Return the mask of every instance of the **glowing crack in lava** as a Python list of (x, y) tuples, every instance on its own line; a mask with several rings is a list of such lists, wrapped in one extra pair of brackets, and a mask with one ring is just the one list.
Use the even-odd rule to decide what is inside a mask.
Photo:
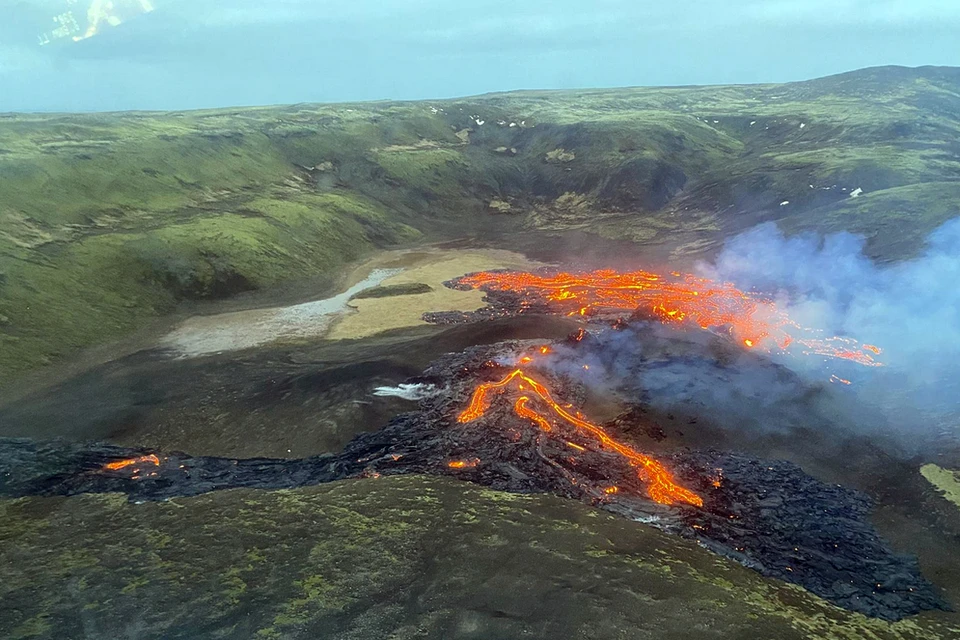
[[(649, 496), (658, 503), (669, 505), (684, 503), (700, 507), (704, 504), (702, 498), (695, 493), (676, 484), (671, 473), (659, 462), (613, 439), (600, 427), (586, 420), (580, 413), (572, 414), (554, 400), (549, 390), (542, 384), (518, 368), (499, 381), (480, 384), (475, 390), (468, 406), (456, 419), (461, 423), (469, 423), (483, 416), (490, 407), (490, 394), (501, 394), (514, 381), (519, 391), (531, 390), (557, 417), (583, 434), (591, 436), (597, 440), (606, 448), (616, 452), (628, 460), (631, 465), (638, 468), (639, 478), (647, 483)], [(514, 406), (515, 413), (522, 418), (530, 420), (546, 432), (553, 431), (553, 426), (547, 417), (530, 406), (531, 397), (524, 395), (517, 400)], [(584, 449), (570, 443), (573, 448)]]
[(471, 274), (457, 280), (457, 284), (477, 289), (514, 292), (522, 297), (521, 308), (529, 307), (532, 301), (546, 302), (560, 312), (570, 316), (585, 316), (608, 311), (638, 311), (652, 314), (665, 324), (698, 326), (702, 329), (727, 331), (734, 340), (747, 348), (778, 349), (785, 352), (792, 345), (801, 345), (804, 354), (848, 360), (866, 366), (883, 366), (874, 358), (882, 352), (878, 347), (859, 343), (849, 338), (837, 337), (823, 338), (813, 337), (814, 331), (803, 327), (789, 318), (773, 301), (759, 293), (742, 291), (729, 283), (720, 283), (693, 275), (674, 272), (667, 277), (644, 271), (620, 272), (613, 270), (600, 270), (592, 272), (574, 274), (564, 272), (546, 275), (524, 272), (495, 271)]
[(156, 466), (160, 466), (160, 459), (155, 455), (152, 454), (139, 457), (120, 460), (104, 464), (102, 470), (105, 471), (118, 471), (133, 468), (132, 471), (139, 472), (139, 465), (146, 464)]

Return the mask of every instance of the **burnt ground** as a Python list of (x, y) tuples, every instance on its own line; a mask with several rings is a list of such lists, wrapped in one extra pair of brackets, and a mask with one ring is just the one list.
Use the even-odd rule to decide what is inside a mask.
[[(380, 475), (425, 474), (452, 476), (495, 489), (519, 493), (550, 493), (584, 502), (687, 538), (766, 575), (799, 585), (840, 606), (878, 618), (896, 620), (928, 609), (949, 608), (922, 574), (915, 559), (894, 553), (870, 524), (871, 499), (859, 492), (815, 479), (793, 463), (713, 450), (662, 450), (656, 454), (674, 473), (678, 483), (704, 497), (704, 508), (667, 506), (652, 502), (630, 462), (570, 428), (544, 432), (512, 413), (512, 402), (496, 402), (481, 419), (460, 425), (454, 417), (467, 404), (476, 384), (501, 378), (511, 369), (497, 362), (512, 358), (529, 343), (504, 343), (469, 349), (439, 358), (412, 382), (436, 385), (436, 394), (420, 401), (416, 411), (395, 417), (383, 430), (357, 435), (340, 453), (294, 460), (216, 458), (103, 445), (90, 446), (8, 439), (0, 442), (0, 495), (13, 496), (122, 492), (133, 501), (152, 501), (241, 487), (272, 489), (308, 486), (340, 479)], [(532, 368), (531, 373), (549, 385), (559, 401), (581, 404), (585, 392), (578, 383)], [(634, 410), (603, 426), (614, 436), (641, 427), (644, 417)], [(156, 454), (159, 465), (147, 461), (108, 471), (106, 463)]]

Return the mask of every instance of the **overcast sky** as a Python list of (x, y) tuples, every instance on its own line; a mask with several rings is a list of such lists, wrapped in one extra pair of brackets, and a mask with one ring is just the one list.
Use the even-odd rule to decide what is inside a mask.
[(449, 97), (512, 89), (739, 83), (801, 80), (874, 65), (960, 65), (960, 0), (336, 0), (152, 0), (157, 9), (81, 42), (59, 41), (42, 47), (37, 44), (38, 29), (52, 28), (52, 8), (66, 6), (67, 0), (0, 0), (0, 110), (72, 110), (169, 109), (300, 102)]

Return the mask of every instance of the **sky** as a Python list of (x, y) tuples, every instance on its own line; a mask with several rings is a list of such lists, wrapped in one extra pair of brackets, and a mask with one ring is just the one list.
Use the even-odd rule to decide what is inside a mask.
[(956, 0), (524, 0), (213, 0), (114, 0), (117, 26), (100, 19), (96, 35), (75, 42), (71, 36), (40, 46), (38, 36), (54, 29), (53, 17), (71, 10), (84, 36), (91, 11), (103, 10), (104, 0), (2, 0), (0, 7), (0, 111), (99, 111), (141, 109), (180, 109), (308, 102), (443, 98), (518, 89), (748, 83), (802, 80), (876, 65), (960, 65), (960, 3)]

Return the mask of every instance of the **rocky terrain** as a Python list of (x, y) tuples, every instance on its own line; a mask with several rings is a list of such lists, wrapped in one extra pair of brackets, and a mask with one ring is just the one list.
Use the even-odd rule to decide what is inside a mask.
[[(606, 395), (561, 377), (549, 377), (560, 395), (630, 445), (661, 459), (704, 500), (704, 509), (653, 504), (627, 465), (586, 441), (545, 441), (516, 427), (509, 405), (467, 426), (454, 423), (474, 384), (498, 378), (510, 345), (563, 342), (585, 326), (583, 318), (506, 312), (491, 292), (453, 290), (442, 283), (474, 271), (558, 263), (572, 267), (688, 266), (717, 252), (726, 239), (761, 222), (775, 222), (787, 233), (850, 231), (864, 235), (867, 255), (884, 264), (918, 255), (929, 232), (960, 212), (960, 69), (888, 67), (786, 85), (521, 92), (436, 101), (245, 108), (175, 113), (0, 115), (0, 636), (14, 638), (690, 638), (942, 639), (960, 637), (960, 514), (955, 501), (960, 449), (926, 441), (907, 452), (895, 441), (849, 429), (834, 389), (801, 381), (760, 354), (741, 360), (727, 343), (640, 331), (636, 372), (696, 361), (722, 386), (735, 361), (800, 390), (786, 402), (732, 415), (660, 407), (628, 383)], [(250, 340), (233, 340), (247, 324), (256, 329)]]

